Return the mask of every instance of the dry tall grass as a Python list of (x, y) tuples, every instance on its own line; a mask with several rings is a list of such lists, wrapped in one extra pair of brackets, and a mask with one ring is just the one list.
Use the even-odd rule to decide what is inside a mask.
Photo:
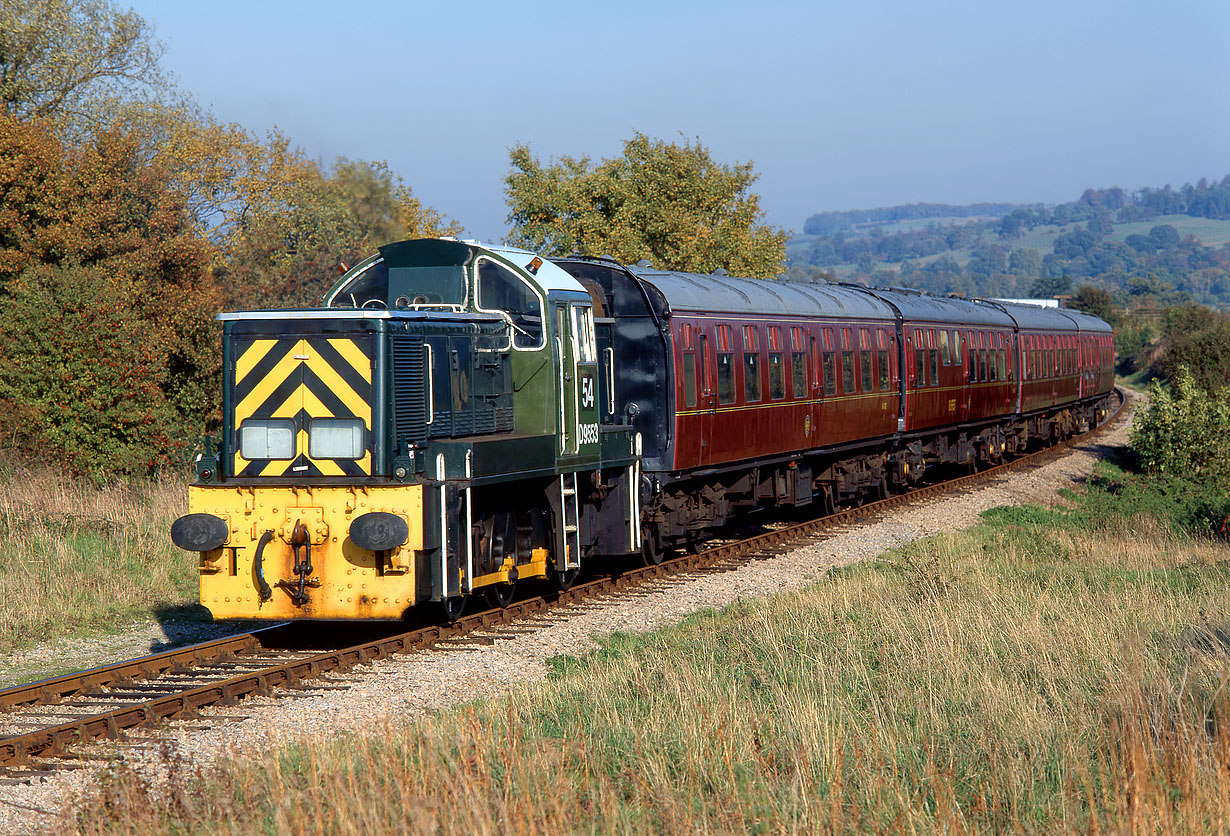
[(116, 480), (101, 487), (46, 467), (5, 461), (0, 472), (0, 649), (5, 650), (35, 641), (106, 625), (165, 606), (179, 606), (196, 601), (197, 576), (193, 557), (174, 548), (169, 539), (169, 525), (186, 508), (186, 481), (170, 474), (151, 480)]
[(1047, 528), (1009, 515), (970, 533), (932, 538), (867, 565), (846, 569), (803, 591), (696, 615), (677, 627), (647, 636), (616, 636), (593, 658), (562, 660), (554, 680), (412, 723), (392, 723), (362, 736), (312, 739), (198, 774), (179, 771), (168, 786), (152, 789), (132, 774), (120, 773), (68, 829), (89, 834), (211, 833), (452, 834), (655, 833), (1221, 833), (1230, 830), (1230, 672), (1225, 545), (1188, 540), (1144, 519), (1136, 532)]

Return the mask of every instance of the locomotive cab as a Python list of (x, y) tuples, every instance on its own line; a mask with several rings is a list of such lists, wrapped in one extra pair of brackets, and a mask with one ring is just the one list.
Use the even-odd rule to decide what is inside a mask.
[[(454, 601), (478, 590), (507, 594), (517, 579), (576, 571), (582, 552), (630, 550), (632, 507), (628, 489), (611, 492), (600, 474), (630, 472), (634, 443), (630, 427), (600, 427), (595, 393), (599, 377), (591, 295), (573, 279), (531, 253), (444, 239), (392, 243), (348, 272), (325, 296), (326, 308), (223, 313), (224, 377), (222, 437), (216, 453), (203, 458), (189, 496), (189, 514), (176, 521), (171, 537), (180, 548), (198, 552), (202, 602), (217, 618), (298, 619), (399, 619), (416, 603)], [(594, 523), (599, 507), (581, 508), (593, 490), (624, 505), (605, 514), (618, 522), (615, 533)]]

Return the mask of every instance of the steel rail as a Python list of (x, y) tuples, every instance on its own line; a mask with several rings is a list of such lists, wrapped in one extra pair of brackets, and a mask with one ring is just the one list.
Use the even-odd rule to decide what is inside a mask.
[[(422, 649), (487, 628), (507, 624), (564, 604), (573, 604), (635, 587), (646, 582), (711, 567), (734, 569), (759, 556), (816, 539), (817, 534), (903, 505), (976, 486), (1018, 469), (1037, 467), (1061, 456), (1073, 445), (1086, 443), (1120, 420), (1127, 398), (1117, 386), (1120, 404), (1103, 423), (1088, 432), (998, 466), (773, 531), (572, 586), (567, 590), (517, 600), (508, 606), (479, 612), (456, 620), (240, 673), (220, 680), (153, 694), (149, 699), (20, 734), (0, 738), (0, 768), (29, 764), (31, 757), (65, 756), (73, 744), (104, 738), (118, 738), (123, 730), (188, 716), (209, 705), (231, 705), (243, 697), (272, 694), (276, 688), (295, 687), (306, 680), (407, 651)], [(276, 639), (289, 625), (281, 625), (0, 691), (0, 708), (16, 709), (60, 703), (68, 696), (107, 701), (110, 689), (150, 680), (149, 688), (164, 688), (155, 679), (169, 673), (185, 673), (200, 680), (210, 674), (201, 665), (224, 665), (278, 649)], [(8, 719), (37, 720), (38, 714), (0, 715), (0, 726)], [(109, 700), (112, 705), (133, 695), (123, 691)]]

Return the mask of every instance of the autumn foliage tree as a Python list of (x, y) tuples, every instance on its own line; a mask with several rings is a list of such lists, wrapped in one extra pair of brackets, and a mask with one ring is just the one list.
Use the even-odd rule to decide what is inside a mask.
[(209, 266), (212, 249), (195, 231), (182, 197), (171, 189), (163, 161), (146, 157), (140, 141), (118, 125), (97, 132), (88, 144), (78, 147), (62, 142), (47, 123), (0, 118), (0, 280), (5, 298), (0, 326), (0, 420), (9, 434), (27, 438), (36, 448), (81, 470), (138, 470), (169, 460), (186, 432), (203, 431), (211, 416), (219, 367), (218, 334), (213, 320), (221, 300)]
[(708, 273), (721, 266), (737, 276), (768, 277), (782, 272), (788, 232), (763, 225), (758, 196), (749, 189), (758, 177), (751, 162), (726, 165), (714, 161), (708, 149), (699, 142), (668, 143), (638, 133), (624, 143), (623, 155), (594, 164), (588, 157), (565, 157), (543, 165), (524, 143), (510, 149), (511, 170), (505, 181), (512, 243), (555, 256), (576, 252), (592, 256), (607, 254), (629, 264), (645, 257), (662, 268)]

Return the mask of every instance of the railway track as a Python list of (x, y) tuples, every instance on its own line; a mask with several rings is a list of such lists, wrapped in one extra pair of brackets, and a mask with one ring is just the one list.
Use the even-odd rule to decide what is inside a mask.
[(306, 682), (399, 653), (455, 644), (467, 635), (544, 614), (562, 604), (573, 604), (616, 593), (666, 577), (700, 571), (729, 571), (758, 558), (770, 557), (898, 507), (945, 494), (967, 491), (1017, 470), (1036, 468), (1065, 454), (1070, 446), (1088, 442), (1122, 418), (1126, 395), (1118, 388), (1119, 406), (1104, 423), (1090, 432), (987, 470), (916, 489), (821, 518), (786, 526), (662, 561), (660, 565), (633, 568), (577, 584), (570, 589), (517, 600), (505, 608), (491, 609), (465, 616), (453, 623), (431, 624), (391, 635), (377, 635), (330, 650), (306, 648), (300, 625), (279, 625), (37, 682), (0, 690), (0, 784), (29, 782), (64, 768), (82, 768), (73, 747), (90, 741), (122, 738), (126, 730), (154, 726), (166, 720), (189, 718), (206, 706), (228, 706), (253, 695), (270, 695), (282, 689), (316, 690)]

